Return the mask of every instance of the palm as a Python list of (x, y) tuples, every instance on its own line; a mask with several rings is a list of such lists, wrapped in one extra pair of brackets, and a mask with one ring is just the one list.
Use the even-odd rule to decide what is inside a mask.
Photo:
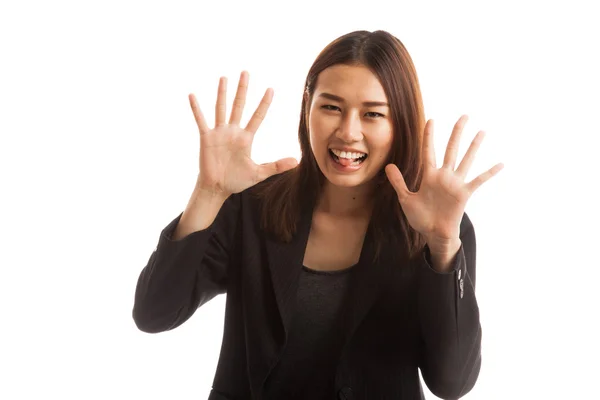
[(272, 175), (283, 172), (297, 165), (297, 161), (292, 158), (281, 159), (275, 162), (258, 165), (251, 160), (251, 148), (255, 134), (266, 114), (271, 102), (273, 94), (271, 89), (267, 90), (256, 110), (245, 128), (239, 126), (245, 102), (248, 83), (248, 74), (244, 71), (241, 75), (229, 122), (225, 123), (226, 115), (226, 78), (220, 78), (219, 87), (215, 112), (215, 128), (209, 129), (194, 96), (190, 95), (189, 99), (200, 133), (200, 158), (199, 163), (200, 171), (197, 184), (198, 189), (227, 194), (238, 193)]
[(416, 231), (421, 232), (428, 237), (435, 234), (440, 237), (449, 239), (456, 236), (456, 232), (447, 230), (455, 225), (451, 223), (462, 217), (461, 211), (466, 201), (464, 193), (461, 188), (462, 184), (450, 171), (443, 169), (431, 170), (424, 174), (420, 189), (417, 193), (412, 193), (404, 199), (402, 206), (409, 223)]
[(246, 183), (256, 179), (256, 171), (258, 167), (251, 158), (251, 149), (253, 138), (252, 133), (245, 131), (238, 127), (229, 125), (215, 128), (211, 134), (201, 136), (200, 147), (200, 171), (204, 171), (205, 184), (214, 187), (218, 191), (228, 191), (232, 193), (238, 193), (247, 187)]
[(428, 121), (425, 130), (423, 151), (424, 155), (424, 172), (422, 181), (418, 192), (414, 193), (408, 190), (401, 173), (395, 165), (389, 164), (386, 168), (386, 174), (397, 192), (399, 201), (411, 227), (422, 234), (430, 240), (449, 241), (459, 237), (460, 225), (466, 204), (472, 193), (480, 186), (503, 168), (501, 163), (482, 174), (468, 183), (463, 182), (473, 161), (476, 151), (480, 144), (483, 137), (483, 132), (478, 133), (469, 148), (458, 168), (454, 170), (460, 135), (468, 117), (462, 116), (456, 124), (449, 141), (444, 160), (444, 165), (437, 170), (433, 145), (433, 126), (432, 121)]

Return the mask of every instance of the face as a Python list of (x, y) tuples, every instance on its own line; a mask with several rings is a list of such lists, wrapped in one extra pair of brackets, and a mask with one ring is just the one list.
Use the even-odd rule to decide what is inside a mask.
[(308, 117), (309, 134), (312, 150), (318, 165), (324, 175), (332, 185), (346, 187), (355, 187), (368, 184), (384, 166), (392, 145), (393, 132), (388, 101), (383, 88), (376, 76), (367, 67), (359, 66), (335, 65), (324, 70), (319, 74)]

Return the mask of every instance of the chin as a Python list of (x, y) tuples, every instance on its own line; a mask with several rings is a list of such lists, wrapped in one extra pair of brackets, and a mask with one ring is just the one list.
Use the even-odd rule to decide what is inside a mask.
[(328, 182), (333, 185), (339, 187), (352, 188), (361, 186), (368, 182), (369, 180), (362, 176), (341, 176), (336, 174), (326, 173), (324, 175)]
[(320, 168), (327, 181), (331, 184), (337, 187), (351, 188), (356, 187), (362, 186), (369, 183), (372, 179), (372, 178), (368, 172), (362, 169), (356, 171), (350, 172), (341, 172), (330, 166), (332, 165), (328, 165), (324, 168)]

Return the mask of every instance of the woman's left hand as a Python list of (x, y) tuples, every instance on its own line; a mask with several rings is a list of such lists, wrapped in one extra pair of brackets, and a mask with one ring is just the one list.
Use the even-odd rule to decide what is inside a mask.
[(465, 184), (464, 180), (470, 168), (484, 135), (483, 130), (477, 133), (456, 171), (455, 166), (461, 133), (468, 117), (463, 114), (455, 125), (449, 140), (442, 167), (437, 170), (433, 139), (433, 120), (427, 121), (424, 132), (423, 144), (424, 168), (422, 182), (418, 192), (414, 193), (409, 191), (397, 166), (389, 163), (385, 168), (386, 175), (397, 193), (399, 201), (411, 227), (425, 236), (428, 244), (434, 243), (441, 248), (448, 243), (455, 243), (459, 240), (460, 226), (466, 204), (473, 192), (502, 169), (504, 165), (499, 163), (470, 182)]

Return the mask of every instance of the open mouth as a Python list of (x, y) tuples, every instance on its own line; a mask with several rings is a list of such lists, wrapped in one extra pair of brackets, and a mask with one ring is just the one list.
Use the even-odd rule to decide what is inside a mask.
[(344, 166), (356, 166), (361, 164), (369, 155), (365, 153), (358, 153), (344, 152), (337, 150), (333, 149), (329, 149), (329, 153), (333, 160), (337, 163)]

